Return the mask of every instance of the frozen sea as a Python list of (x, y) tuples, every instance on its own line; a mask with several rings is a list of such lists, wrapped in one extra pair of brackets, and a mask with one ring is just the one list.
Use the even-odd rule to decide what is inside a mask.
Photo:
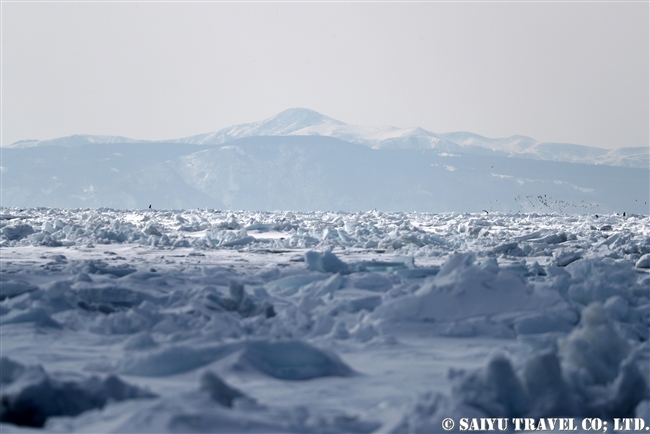
[(647, 215), (471, 214), (288, 212), (237, 212), (202, 209), (177, 211), (92, 209), (2, 208), (0, 216), (0, 305), (1, 370), (0, 432), (234, 432), (361, 433), (442, 432), (442, 419), (467, 417), (599, 418), (613, 426), (613, 418), (638, 417), (650, 424), (650, 219)]

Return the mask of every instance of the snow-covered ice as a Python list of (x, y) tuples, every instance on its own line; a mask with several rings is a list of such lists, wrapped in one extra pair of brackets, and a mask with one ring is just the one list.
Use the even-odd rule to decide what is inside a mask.
[(0, 218), (1, 431), (24, 432), (43, 426), (50, 432), (441, 432), (443, 418), (478, 417), (639, 417), (650, 419), (650, 218), (645, 215), (470, 214), (287, 212), (235, 212), (204, 209), (177, 211), (124, 211), (105, 209), (2, 208)]

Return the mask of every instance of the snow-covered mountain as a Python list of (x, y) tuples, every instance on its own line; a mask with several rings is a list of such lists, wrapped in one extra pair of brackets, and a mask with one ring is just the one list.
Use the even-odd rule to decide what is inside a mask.
[[(421, 128), (402, 128), (390, 126), (371, 127), (349, 125), (306, 108), (291, 108), (263, 121), (232, 126), (218, 131), (184, 138), (167, 140), (168, 143), (203, 145), (219, 145), (241, 138), (261, 136), (320, 136), (336, 138), (344, 141), (377, 149), (432, 149), (441, 154), (452, 154), (457, 153), (487, 155), (494, 155), (550, 161), (643, 168), (650, 167), (650, 149), (646, 147), (630, 147), (611, 150), (574, 144), (540, 142), (527, 136), (513, 136), (505, 138), (487, 138), (470, 132), (457, 132), (440, 134), (427, 131)], [(53, 146), (78, 146), (94, 143), (151, 143), (151, 141), (130, 139), (125, 137), (107, 136), (76, 135), (52, 140), (27, 140), (14, 143), (9, 147)]]
[(215, 132), (197, 135), (186, 138), (171, 140), (171, 142), (203, 145), (208, 144), (222, 144), (231, 140), (247, 137), (260, 136), (310, 135), (301, 132), (317, 126), (333, 130), (341, 127), (346, 126), (343, 122), (330, 118), (310, 109), (296, 108), (292, 108), (284, 111), (275, 116), (262, 121), (232, 126)]
[(367, 210), (440, 212), (451, 211), (469, 212), (494, 211), (513, 212), (629, 213), (648, 214), (648, 169), (578, 164), (506, 157), (495, 153), (484, 155), (440, 153), (435, 149), (375, 149), (330, 137), (293, 135), (245, 137), (217, 145), (201, 145), (169, 143), (140, 143), (89, 144), (75, 148), (52, 146), (3, 150), (2, 167), (2, 206), (41, 206), (75, 208), (146, 208), (150, 204), (159, 209), (213, 208), (218, 209), (268, 210), (282, 209), (354, 211)]

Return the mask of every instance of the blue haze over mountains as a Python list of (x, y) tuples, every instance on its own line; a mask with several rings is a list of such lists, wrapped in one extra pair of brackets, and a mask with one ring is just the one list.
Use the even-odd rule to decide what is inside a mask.
[(203, 208), (265, 210), (287, 209), (306, 210), (363, 211), (367, 210), (440, 212), (449, 211), (469, 212), (492, 211), (510, 212), (647, 213), (650, 191), (649, 153), (647, 147), (625, 148), (610, 150), (577, 145), (539, 142), (525, 136), (491, 139), (467, 132), (436, 134), (419, 128), (367, 127), (352, 126), (307, 109), (289, 109), (267, 120), (230, 127), (216, 132), (179, 139), (156, 142), (109, 136), (79, 135), (44, 141), (29, 140), (18, 142), (2, 149), (2, 206), (146, 208), (150, 204), (157, 209)]

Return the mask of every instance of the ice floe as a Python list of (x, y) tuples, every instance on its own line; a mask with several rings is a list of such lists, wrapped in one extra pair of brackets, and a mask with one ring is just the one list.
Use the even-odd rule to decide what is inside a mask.
[(291, 212), (255, 212), (210, 210), (124, 211), (109, 209), (4, 209), (0, 223), (0, 327), (2, 342), (2, 430), (12, 432), (23, 426), (43, 426), (49, 432), (440, 432), (443, 418), (478, 417), (648, 417), (650, 373), (650, 218), (641, 215), (469, 214)]

